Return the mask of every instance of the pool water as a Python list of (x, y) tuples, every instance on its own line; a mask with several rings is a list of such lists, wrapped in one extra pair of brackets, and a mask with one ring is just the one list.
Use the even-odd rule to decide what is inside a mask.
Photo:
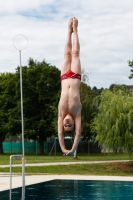
[[(51, 180), (53, 181), (49, 181), (31, 185), (25, 187), (25, 200), (41, 200), (43, 199), (48, 200), (133, 200), (133, 182), (129, 181), (107, 181), (75, 180)], [(22, 188), (18, 188), (16, 189), (12, 189), (12, 195), (10, 198), (10, 191), (8, 190), (0, 192), (0, 200), (21, 200), (22, 192)]]

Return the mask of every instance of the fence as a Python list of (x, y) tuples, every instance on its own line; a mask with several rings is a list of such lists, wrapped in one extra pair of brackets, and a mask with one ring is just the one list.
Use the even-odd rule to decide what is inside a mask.
[[(18, 153), (16, 154), (21, 153), (22, 153), (22, 142), (4, 142), (2, 143), (3, 147), (3, 152), (6, 153), (10, 152), (13, 153)], [(40, 146), (38, 142), (36, 141), (34, 142), (24, 142), (25, 153), (26, 152), (40, 152)], [(48, 152), (48, 143), (46, 142), (44, 142), (44, 152)]]
[[(12, 153), (21, 154), (22, 152), (22, 142), (15, 142), (11, 141), (13, 142), (3, 142), (3, 152), (6, 153)], [(99, 153), (101, 152), (101, 148), (99, 148), (97, 144), (85, 142), (80, 142), (78, 146), (78, 152), (81, 153), (88, 153), (86, 152), (95, 153)], [(32, 142), (25, 142), (24, 144), (25, 152), (28, 153), (34, 152), (39, 153), (40, 153), (40, 146), (38, 142), (36, 141)], [(44, 142), (44, 152), (50, 152), (52, 147), (54, 143), (55, 142)], [(71, 149), (72, 145), (72, 142), (68, 141), (66, 141), (65, 144), (67, 149)], [(59, 142), (57, 139), (56, 144), (56, 152), (61, 152), (60, 145), (59, 146)]]
[[(78, 146), (78, 150), (77, 148), (78, 153), (101, 153), (101, 148), (97, 146), (99, 145), (96, 143), (89, 142), (91, 143), (80, 141), (79, 145)], [(65, 142), (66, 148), (67, 149), (71, 149), (73, 143), (69, 141), (67, 141)], [(58, 139), (56, 142), (56, 152), (61, 152), (61, 148), (60, 147)], [(51, 149), (53, 145), (53, 144), (54, 143), (50, 142), (48, 144), (48, 151), (49, 153)]]

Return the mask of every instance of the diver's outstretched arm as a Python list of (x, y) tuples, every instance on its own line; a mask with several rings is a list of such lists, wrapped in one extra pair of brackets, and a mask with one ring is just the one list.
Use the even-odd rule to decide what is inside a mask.
[(66, 155), (73, 154), (77, 147), (79, 143), (81, 134), (81, 116), (78, 116), (75, 120), (75, 136), (73, 145), (70, 151), (67, 152), (69, 153), (66, 153)]
[(69, 152), (68, 151), (65, 147), (64, 139), (63, 128), (63, 120), (61, 116), (58, 116), (58, 135), (59, 143), (62, 151), (65, 155)]

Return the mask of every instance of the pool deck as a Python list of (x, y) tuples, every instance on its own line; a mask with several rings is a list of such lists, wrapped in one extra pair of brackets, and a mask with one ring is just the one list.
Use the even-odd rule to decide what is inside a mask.
[[(75, 164), (93, 164), (104, 163), (108, 163), (123, 162), (129, 162), (129, 160), (108, 160), (106, 161), (79, 161), (73, 162), (75, 161), (71, 162), (52, 162), (44, 163), (46, 162), (42, 163), (26, 163), (25, 166), (44, 166), (59, 165), (67, 165), (72, 164), (70, 165)], [(10, 165), (0, 165), (0, 168), (10, 167)], [(22, 166), (22, 164), (13, 164), (12, 167), (17, 167), (15, 166), (19, 167), (17, 166)]]
[[(125, 176), (103, 176), (77, 175), (51, 175), (47, 174), (43, 175), (27, 175), (26, 173), (25, 178), (25, 185), (29, 185), (38, 183), (52, 180), (57, 179), (77, 180), (102, 180), (123, 181), (133, 181), (133, 177)], [(89, 163), (87, 164), (97, 163), (116, 162), (124, 162), (123, 160), (119, 161), (118, 160), (116, 161), (101, 161), (77, 162), (66, 162), (50, 163), (26, 164), (26, 166), (43, 166), (50, 165), (73, 164), (78, 164)], [(0, 191), (7, 190), (11, 189), (10, 188), (10, 174), (8, 173), (0, 173)], [(12, 177), (12, 188), (22, 187), (22, 176), (19, 172), (19, 174), (13, 174)], [(9, 165), (0, 165), (0, 167), (9, 167)], [(17, 166), (21, 166), (19, 165), (14, 165), (11, 167)], [(124, 161), (127, 162), (127, 160)]]
[[(26, 175), (25, 178), (25, 185), (29, 185), (42, 182), (48, 181), (56, 179), (60, 179), (75, 180), (101, 180), (122, 181), (133, 181), (133, 177), (117, 176), (90, 176), (84, 175), (86, 176), (80, 175)], [(0, 191), (7, 190), (11, 189), (10, 188), (10, 179), (9, 174), (0, 173)], [(22, 187), (22, 179), (21, 175), (13, 175), (12, 178), (12, 188)]]

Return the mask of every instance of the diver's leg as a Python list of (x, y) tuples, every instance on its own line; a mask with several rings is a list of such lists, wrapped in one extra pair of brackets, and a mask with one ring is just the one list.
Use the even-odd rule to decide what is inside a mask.
[(68, 23), (68, 28), (67, 39), (65, 45), (64, 53), (64, 57), (61, 70), (61, 75), (65, 74), (67, 72), (71, 69), (71, 57), (72, 47), (72, 43), (71, 38), (73, 30), (73, 18), (71, 18)]
[(73, 42), (72, 53), (72, 57), (71, 70), (76, 73), (81, 74), (81, 66), (79, 57), (80, 49), (80, 45), (78, 35), (77, 29), (78, 23), (78, 21), (74, 16), (73, 21)]

